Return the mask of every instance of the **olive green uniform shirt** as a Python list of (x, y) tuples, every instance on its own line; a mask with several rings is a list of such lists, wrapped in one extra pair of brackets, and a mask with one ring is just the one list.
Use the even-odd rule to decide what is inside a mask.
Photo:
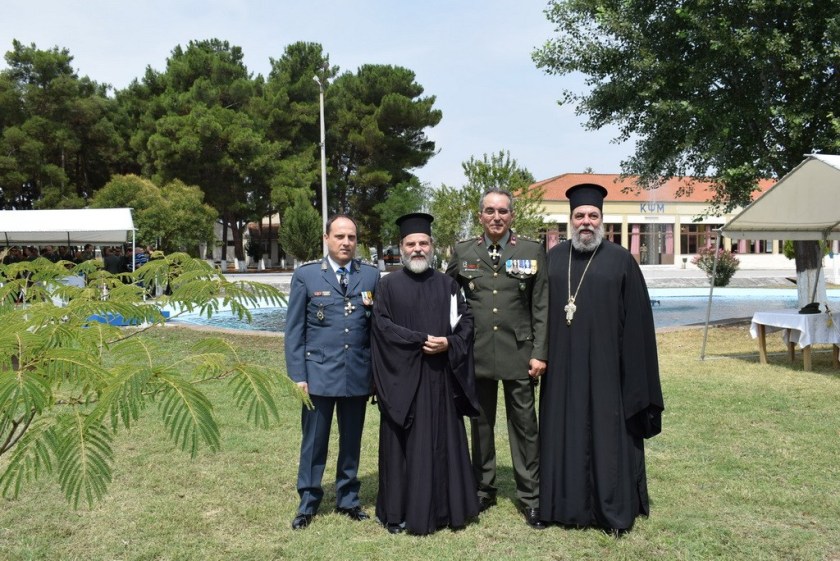
[(476, 377), (503, 380), (527, 378), (530, 358), (547, 361), (547, 345), (548, 294), (545, 250), (540, 243), (519, 237), (511, 231), (510, 236), (503, 248), (498, 268), (494, 268), (484, 236), (460, 242), (456, 245), (452, 259), (447, 268), (447, 274), (455, 278), (463, 289), (475, 319), (475, 337), (474, 356)]

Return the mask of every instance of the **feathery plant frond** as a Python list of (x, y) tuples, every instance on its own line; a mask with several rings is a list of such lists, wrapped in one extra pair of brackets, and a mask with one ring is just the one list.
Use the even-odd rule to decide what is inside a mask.
[(0, 374), (0, 454), (6, 451), (19, 440), (35, 416), (40, 415), (49, 407), (52, 397), (52, 387), (44, 378), (37, 373), (29, 370), (24, 371), (2, 370)]
[(17, 498), (24, 484), (38, 480), (41, 474), (51, 472), (53, 463), (52, 459), (56, 454), (58, 448), (53, 418), (40, 418), (31, 425), (15, 447), (7, 466), (0, 476), (0, 487), (4, 497)]
[(139, 419), (149, 397), (145, 395), (152, 373), (151, 369), (141, 363), (135, 365), (126, 364), (116, 370), (108, 386), (104, 388), (94, 409), (91, 413), (92, 417), (103, 419), (110, 419), (110, 425), (112, 430), (116, 431), (120, 424), (127, 429), (131, 429), (131, 424)]
[(123, 339), (110, 345), (110, 355), (113, 362), (117, 367), (125, 366), (139, 368), (143, 368), (151, 370), (156, 365), (156, 349), (146, 341), (140, 339), (133, 338), (129, 339)]
[(158, 373), (156, 377), (164, 386), (159, 407), (165, 427), (168, 429), (170, 437), (183, 451), (188, 451), (194, 459), (202, 441), (212, 450), (218, 450), (220, 445), (220, 433), (212, 411), (212, 405), (205, 395), (196, 388), (194, 384), (170, 373)]
[(104, 495), (112, 478), (111, 467), (113, 452), (111, 445), (112, 434), (98, 419), (84, 415), (81, 411), (76, 410), (59, 418), (57, 459), (59, 484), (69, 502), (77, 508), (82, 498), (90, 506)]
[[(258, 305), (279, 305), (286, 297), (274, 287), (250, 282), (229, 282), (218, 269), (182, 253), (153, 260), (132, 273), (112, 275), (96, 260), (70, 267), (68, 262), (53, 263), (45, 259), (0, 265), (0, 457), (8, 453), (8, 461), (0, 469), (0, 487), (5, 495), (17, 495), (25, 484), (55, 471), (67, 500), (76, 507), (83, 501), (90, 505), (104, 495), (110, 482), (113, 457), (111, 438), (120, 427), (130, 429), (146, 411), (148, 403), (156, 402), (167, 432), (176, 445), (194, 457), (202, 445), (217, 451), (221, 443), (212, 403), (198, 385), (227, 377), (237, 406), (245, 410), (249, 421), (262, 428), (279, 419), (278, 390), (284, 387), (306, 403), (307, 399), (290, 379), (253, 365), (223, 338), (206, 338), (174, 358), (168, 353), (160, 353), (153, 339), (137, 336), (164, 323), (161, 309), (199, 310), (207, 316), (227, 306), (241, 317), (250, 317), (249, 308)], [(150, 286), (168, 286), (172, 294), (151, 300), (147, 297)], [(111, 324), (116, 319), (129, 328)]]
[(235, 367), (235, 375), (230, 381), (236, 405), (240, 407), (247, 407), (247, 420), (263, 428), (269, 426), (270, 421), (269, 416), (276, 421), (279, 420), (279, 411), (277, 405), (275, 386), (275, 377), (266, 369), (252, 365), (242, 364)]
[(109, 370), (103, 367), (97, 357), (80, 348), (54, 347), (41, 354), (38, 367), (43, 373), (46, 380), (53, 381), (56, 389), (69, 384), (81, 394), (95, 393), (99, 388), (108, 383), (111, 377)]

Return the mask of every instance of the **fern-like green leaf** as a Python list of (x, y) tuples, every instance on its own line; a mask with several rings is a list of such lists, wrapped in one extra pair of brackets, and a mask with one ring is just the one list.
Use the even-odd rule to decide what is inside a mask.
[(268, 428), (270, 415), (275, 421), (279, 421), (279, 413), (275, 397), (276, 389), (275, 378), (265, 369), (255, 366), (240, 363), (235, 369), (235, 374), (230, 383), (232, 387), (236, 405), (241, 408), (247, 406), (247, 419), (258, 427)]
[(77, 509), (82, 498), (90, 506), (104, 495), (112, 478), (111, 465), (113, 454), (111, 443), (112, 435), (105, 425), (94, 418), (89, 418), (77, 410), (63, 417), (58, 439), (58, 450), (57, 459), (59, 484), (67, 500)]
[(26, 432), (14, 448), (8, 464), (0, 476), (0, 486), (4, 497), (16, 498), (19, 494), (23, 484), (35, 481), (43, 474), (50, 473), (53, 467), (52, 459), (57, 450), (57, 442), (53, 424), (55, 419), (41, 417), (31, 424)]
[(160, 408), (164, 424), (169, 431), (170, 436), (176, 444), (184, 451), (189, 450), (191, 457), (196, 457), (201, 441), (207, 444), (211, 450), (216, 451), (220, 448), (220, 434), (218, 425), (213, 415), (212, 405), (205, 395), (198, 390), (192, 383), (168, 372), (157, 373), (157, 379), (162, 382), (165, 386), (160, 402)]
[(52, 388), (46, 380), (36, 372), (30, 371), (24, 371), (2, 370), (0, 374), (0, 443), (13, 440), (17, 436), (11, 433), (16, 432), (19, 420), (35, 413), (39, 414), (51, 404)]
[(93, 418), (110, 419), (111, 430), (115, 430), (121, 425), (130, 430), (132, 422), (137, 421), (146, 404), (147, 398), (144, 392), (147, 388), (152, 372), (150, 368), (138, 368), (137, 366), (125, 365), (115, 372), (110, 384), (102, 391), (99, 400), (91, 414)]

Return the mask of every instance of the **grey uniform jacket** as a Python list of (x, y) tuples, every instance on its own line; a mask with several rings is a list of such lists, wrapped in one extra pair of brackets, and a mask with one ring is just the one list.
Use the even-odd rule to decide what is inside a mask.
[(347, 295), (343, 294), (335, 273), (326, 258), (300, 266), (294, 273), (291, 281), (285, 331), (285, 354), (288, 376), (296, 382), (307, 382), (312, 395), (341, 397), (369, 395), (371, 388), (370, 329), (372, 307), (379, 278), (377, 267), (352, 260)]

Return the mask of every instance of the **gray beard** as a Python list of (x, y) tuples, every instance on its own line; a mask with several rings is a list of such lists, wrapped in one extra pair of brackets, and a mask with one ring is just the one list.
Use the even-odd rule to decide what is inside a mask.
[(421, 260), (417, 259), (413, 259), (411, 254), (402, 253), (402, 262), (405, 268), (406, 268), (411, 272), (415, 274), (420, 274), (429, 269), (430, 265), (428, 257), (426, 256)]
[(592, 229), (594, 235), (590, 238), (585, 240), (580, 237), (581, 228), (575, 230), (569, 225), (570, 235), (569, 237), (573, 247), (578, 251), (583, 252), (591, 252), (598, 248), (601, 243), (602, 243), (604, 235), (603, 224), (597, 227)]

